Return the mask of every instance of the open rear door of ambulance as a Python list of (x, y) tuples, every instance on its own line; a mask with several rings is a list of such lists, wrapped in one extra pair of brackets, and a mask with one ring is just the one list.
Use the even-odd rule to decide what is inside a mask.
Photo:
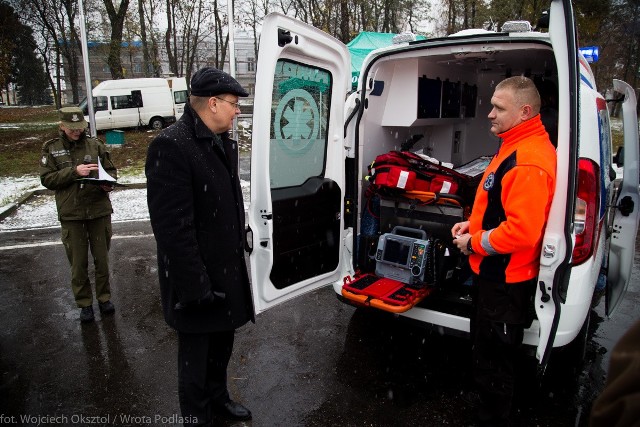
[(570, 0), (552, 0), (549, 12), (549, 33), (556, 61), (558, 77), (558, 101), (559, 105), (558, 126), (559, 133), (557, 151), (558, 165), (556, 179), (556, 188), (564, 191), (556, 191), (549, 216), (544, 238), (535, 304), (539, 327), (539, 340), (536, 352), (540, 373), (544, 372), (550, 357), (559, 323), (562, 307), (560, 289), (566, 288), (571, 272), (570, 259), (572, 254), (566, 249), (572, 247), (571, 236), (575, 202), (576, 182), (578, 150), (580, 78), (575, 20)]
[(639, 148), (638, 125), (636, 106), (637, 101), (634, 89), (624, 81), (614, 80), (614, 90), (624, 96), (622, 107), (624, 140), (624, 153), (623, 178), (615, 202), (614, 215), (608, 261), (608, 283), (606, 297), (606, 312), (609, 317), (619, 304), (629, 284), (634, 257), (640, 207), (639, 196)]
[(346, 96), (351, 84), (349, 53), (344, 44), (318, 29), (281, 14), (273, 13), (265, 18), (261, 34), (256, 76), (252, 134), (251, 189), (247, 243), (250, 248), (251, 279), (255, 311), (259, 313), (277, 304), (341, 279), (341, 253), (344, 231), (344, 154), (343, 117)]

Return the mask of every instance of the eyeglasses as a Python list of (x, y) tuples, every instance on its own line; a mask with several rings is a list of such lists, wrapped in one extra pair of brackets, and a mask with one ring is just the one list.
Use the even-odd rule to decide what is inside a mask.
[(213, 97), (219, 100), (225, 101), (226, 102), (230, 104), (236, 109), (240, 109), (239, 104), (240, 103), (236, 102), (229, 101), (223, 98), (217, 97)]

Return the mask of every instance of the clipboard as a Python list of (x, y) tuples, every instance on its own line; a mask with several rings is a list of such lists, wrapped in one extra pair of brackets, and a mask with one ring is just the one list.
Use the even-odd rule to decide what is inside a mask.
[(101, 162), (99, 157), (97, 162), (98, 166), (98, 178), (91, 178), (87, 177), (76, 179), (82, 183), (87, 183), (99, 185), (108, 185), (126, 187), (126, 185), (118, 183), (116, 179), (109, 175), (103, 167)]

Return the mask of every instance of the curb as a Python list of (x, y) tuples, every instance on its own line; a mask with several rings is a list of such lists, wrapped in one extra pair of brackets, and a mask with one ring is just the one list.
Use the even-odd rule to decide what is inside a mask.
[[(9, 204), (0, 210), (0, 222), (7, 218), (12, 214), (22, 205), (29, 201), (33, 197), (37, 195), (53, 195), (56, 193), (52, 190), (44, 189), (35, 189), (37, 190), (30, 191), (21, 196), (17, 201)], [(125, 183), (126, 187), (116, 187), (113, 191), (124, 191), (128, 189), (139, 189), (146, 188), (146, 183), (132, 183), (130, 184), (126, 184)]]

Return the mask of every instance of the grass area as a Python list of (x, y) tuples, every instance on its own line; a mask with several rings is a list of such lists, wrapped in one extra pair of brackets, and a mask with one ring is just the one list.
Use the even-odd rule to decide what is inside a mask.
[[(0, 177), (16, 177), (38, 174), (38, 164), (43, 143), (50, 139), (57, 137), (58, 127), (58, 115), (56, 109), (51, 105), (41, 107), (6, 107), (0, 108)], [(125, 142), (123, 147), (111, 149), (111, 157), (121, 176), (124, 170), (134, 175), (143, 170), (148, 145), (158, 132), (145, 129), (131, 129), (125, 131)], [(619, 119), (612, 119), (612, 136), (613, 154), (617, 151), (617, 146), (622, 145), (622, 127)], [(250, 139), (241, 137), (240, 145), (241, 151), (248, 151), (250, 147)], [(104, 132), (99, 132), (98, 137), (106, 142), (106, 136)]]
[[(45, 106), (41, 107), (6, 107), (0, 108), (0, 177), (16, 177), (38, 174), (38, 164), (43, 143), (58, 136), (58, 115), (56, 109), (52, 106)], [(137, 130), (125, 130), (125, 143), (123, 147), (114, 148), (110, 150), (112, 159), (116, 167), (120, 170), (125, 169), (130, 170), (134, 173), (143, 169), (148, 145), (158, 132), (145, 129)], [(99, 132), (98, 136), (102, 141), (106, 140), (105, 132)]]

